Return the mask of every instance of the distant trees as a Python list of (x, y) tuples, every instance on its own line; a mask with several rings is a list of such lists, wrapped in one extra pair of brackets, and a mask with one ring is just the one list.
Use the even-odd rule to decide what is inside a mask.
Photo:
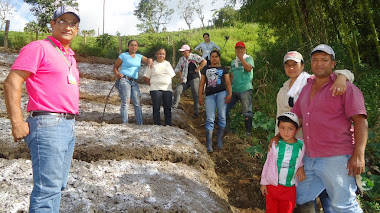
[(174, 9), (169, 9), (165, 1), (161, 0), (141, 0), (138, 5), (136, 11), (135, 9), (134, 14), (142, 23), (137, 25), (138, 29), (144, 32), (159, 32), (161, 27), (164, 28), (166, 24), (170, 22), (172, 14), (174, 13)]
[(236, 10), (231, 6), (226, 6), (216, 11), (213, 15), (213, 22), (215, 26), (220, 27), (228, 26), (232, 26), (239, 20), (238, 11)]
[(86, 46), (87, 42), (87, 37), (90, 36), (94, 36), (95, 34), (95, 30), (91, 29), (93, 30), (82, 30), (81, 33), (83, 35), (84, 39), (84, 43)]
[(194, 19), (194, 13), (196, 9), (196, 7), (194, 4), (194, 2), (190, 2), (186, 0), (180, 0), (178, 5), (179, 13), (180, 17), (185, 21), (188, 26), (189, 30), (191, 29), (191, 25)]
[(12, 16), (13, 14), (13, 13), (17, 12), (17, 11), (11, 1), (12, 0), (0, 0), (0, 16), (1, 26), (0, 30), (3, 30), (4, 25), (6, 20)]

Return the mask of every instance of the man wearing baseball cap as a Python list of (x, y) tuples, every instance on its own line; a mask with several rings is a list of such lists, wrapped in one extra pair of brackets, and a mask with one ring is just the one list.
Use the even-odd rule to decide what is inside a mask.
[(178, 50), (182, 52), (183, 56), (179, 58), (179, 61), (175, 69), (175, 72), (179, 72), (180, 83), (177, 86), (173, 96), (173, 100), (172, 107), (177, 108), (180, 100), (180, 95), (184, 92), (190, 87), (192, 92), (194, 108), (194, 112), (193, 117), (194, 119), (198, 117), (199, 113), (199, 104), (198, 100), (199, 92), (200, 74), (200, 70), (207, 64), (207, 61), (199, 55), (191, 53), (191, 49), (189, 45), (185, 44)]
[[(73, 50), (69, 46), (77, 34), (80, 20), (77, 10), (71, 7), (59, 6), (55, 12), (51, 21), (52, 35), (43, 40), (34, 41), (25, 46), (12, 66), (9, 74), (4, 84), (6, 106), (11, 123), (14, 141), (18, 142), (24, 138), (27, 145), (30, 150), (33, 172), (33, 190), (31, 194), (29, 212), (59, 212), (61, 192), (66, 186), (75, 143), (75, 117), (78, 113), (79, 103), (79, 75)], [(23, 114), (20, 106), (21, 98), (21, 85), (25, 80), (29, 101), (26, 109), (30, 114), (26, 121), (23, 120)]]
[[(364, 155), (368, 134), (367, 116), (363, 96), (360, 90), (348, 81), (346, 91), (342, 96), (332, 96), (330, 89), (337, 77), (333, 71), (335, 64), (335, 54), (332, 48), (324, 43), (314, 48), (311, 53), (311, 69), (315, 76), (309, 78), (292, 110), (298, 116), (303, 127), (303, 137), (306, 147), (306, 151), (304, 160), (306, 180), (300, 182), (297, 188), (297, 205), (296, 212), (314, 212), (313, 201), (325, 188), (331, 200), (332, 208), (334, 212), (363, 212), (355, 198), (355, 192), (357, 187), (355, 181), (355, 176), (364, 172), (365, 163), (364, 159)], [(352, 124), (354, 124), (354, 130), (352, 131)]]
[(246, 54), (246, 47), (243, 41), (238, 41), (235, 46), (236, 59), (232, 61), (230, 71), (231, 80), (232, 84), (232, 98), (231, 102), (227, 106), (227, 124), (226, 128), (229, 129), (229, 112), (239, 100), (242, 105), (242, 113), (244, 117), (245, 121), (246, 134), (250, 136), (252, 129), (252, 119), (253, 115), (252, 110), (252, 93), (253, 85), (252, 87), (253, 72), (254, 62), (252, 57)]

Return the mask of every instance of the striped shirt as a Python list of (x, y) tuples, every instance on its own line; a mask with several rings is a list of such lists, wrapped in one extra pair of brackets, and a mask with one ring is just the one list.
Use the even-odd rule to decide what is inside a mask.
[(282, 140), (280, 140), (277, 147), (276, 146), (276, 150), (278, 154), (277, 162), (278, 174), (278, 183), (281, 185), (290, 187), (291, 186), (295, 185), (295, 175), (297, 171), (296, 168), (297, 163), (302, 160), (302, 156), (301, 152), (302, 152), (303, 143), (302, 141), (297, 139), (297, 142), (291, 144), (287, 143)]

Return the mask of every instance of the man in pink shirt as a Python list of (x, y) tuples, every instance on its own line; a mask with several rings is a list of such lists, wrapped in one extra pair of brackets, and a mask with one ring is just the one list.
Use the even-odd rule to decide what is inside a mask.
[[(73, 52), (69, 45), (77, 34), (80, 20), (77, 10), (67, 6), (61, 6), (55, 12), (51, 22), (52, 36), (48, 36), (45, 40), (34, 41), (25, 46), (14, 63), (8, 76), (4, 83), (5, 97), (6, 106), (12, 127), (12, 134), (16, 143), (24, 138), (30, 150), (33, 170), (33, 179), (34, 185), (30, 200), (29, 212), (59, 212), (61, 192), (66, 186), (75, 143), (75, 116), (78, 112), (79, 104), (79, 74)], [(23, 120), (22, 110), (20, 106), (21, 98), (21, 87), (25, 80), (29, 99), (27, 110), (30, 114), (26, 121)]]
[[(363, 95), (357, 87), (348, 82), (346, 92), (341, 96), (332, 96), (330, 89), (337, 76), (332, 72), (335, 65), (335, 54), (332, 48), (326, 45), (322, 44), (314, 48), (311, 54), (311, 69), (315, 76), (309, 79), (307, 84), (303, 89), (292, 111), (299, 117), (303, 127), (304, 140), (306, 147), (306, 151), (304, 161), (306, 180), (300, 183), (297, 188), (297, 205), (296, 212), (314, 212), (313, 200), (326, 188), (328, 194), (331, 199), (332, 208), (334, 212), (363, 212), (355, 198), (355, 192), (357, 187), (355, 181), (355, 176), (361, 174), (364, 170), (365, 164), (364, 155), (368, 134), (367, 114), (365, 108)], [(353, 131), (352, 127), (353, 123), (355, 127)]]

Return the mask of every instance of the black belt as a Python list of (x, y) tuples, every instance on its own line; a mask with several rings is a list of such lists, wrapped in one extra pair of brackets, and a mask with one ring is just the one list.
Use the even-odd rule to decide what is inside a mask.
[(122, 77), (125, 78), (130, 81), (137, 81), (137, 79), (131, 78), (125, 75)]
[(44, 115), (53, 115), (55, 116), (64, 118), (70, 120), (75, 118), (76, 116), (75, 114), (65, 113), (50, 112), (44, 111), (32, 111), (30, 115), (32, 117)]

